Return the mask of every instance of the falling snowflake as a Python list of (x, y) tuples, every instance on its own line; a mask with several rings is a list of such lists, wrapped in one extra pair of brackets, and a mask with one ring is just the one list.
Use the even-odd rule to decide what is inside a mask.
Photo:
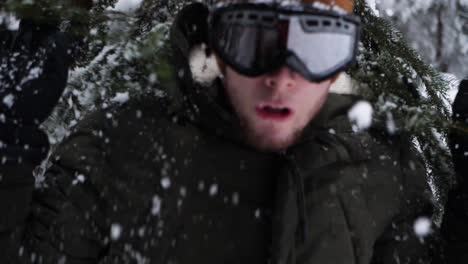
[(423, 238), (427, 236), (431, 233), (432, 229), (432, 222), (429, 218), (425, 217), (420, 217), (414, 222), (414, 226), (413, 226), (415, 234), (420, 238)]
[(218, 186), (215, 184), (214, 184), (210, 186), (209, 192), (210, 196), (215, 196), (217, 194), (218, 190)]
[(111, 239), (115, 241), (116, 240), (117, 240), (121, 237), (122, 231), (122, 226), (119, 224), (115, 223), (111, 225), (111, 231), (110, 236), (111, 234)]
[(84, 183), (86, 178), (85, 177), (84, 175), (80, 174), (81, 175), (77, 175), (77, 177), (73, 180), (72, 184), (75, 185), (79, 184), (80, 183)]
[(151, 214), (155, 216), (160, 214), (161, 206), (162, 202), (161, 198), (157, 195), (155, 195), (152, 200), (152, 205)]
[(164, 189), (168, 189), (171, 185), (171, 182), (169, 178), (167, 177), (165, 177), (161, 179), (161, 185)]

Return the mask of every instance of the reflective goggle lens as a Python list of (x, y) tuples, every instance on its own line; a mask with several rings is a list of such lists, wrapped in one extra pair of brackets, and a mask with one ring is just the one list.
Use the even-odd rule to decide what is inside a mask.
[(335, 72), (354, 60), (357, 42), (356, 38), (357, 34), (357, 27), (353, 25), (340, 22), (343, 26), (343, 31), (323, 31), (317, 30), (305, 32), (302, 24), (298, 17), (291, 17), (289, 25), (289, 31), (287, 45), (288, 50), (298, 57), (312, 75), (319, 76), (325, 76)]

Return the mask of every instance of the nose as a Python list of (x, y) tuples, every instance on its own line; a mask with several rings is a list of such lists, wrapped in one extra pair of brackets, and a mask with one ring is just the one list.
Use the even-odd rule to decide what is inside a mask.
[(279, 92), (283, 91), (287, 91), (292, 89), (296, 87), (297, 80), (296, 73), (286, 66), (283, 66), (283, 67), (276, 71), (268, 74), (265, 78), (265, 83), (267, 87), (275, 90)]

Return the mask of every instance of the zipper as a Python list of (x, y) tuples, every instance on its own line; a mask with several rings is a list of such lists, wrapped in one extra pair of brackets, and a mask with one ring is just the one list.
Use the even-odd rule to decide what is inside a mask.
[(309, 223), (307, 214), (306, 210), (305, 195), (304, 179), (303, 175), (299, 170), (296, 160), (290, 155), (283, 153), (282, 155), (288, 163), (288, 170), (293, 177), (292, 179), (295, 185), (296, 191), (296, 196), (298, 211), (298, 218), (300, 231), (299, 233), (301, 242), (304, 244), (308, 241), (309, 237), (309, 227), (308, 223)]

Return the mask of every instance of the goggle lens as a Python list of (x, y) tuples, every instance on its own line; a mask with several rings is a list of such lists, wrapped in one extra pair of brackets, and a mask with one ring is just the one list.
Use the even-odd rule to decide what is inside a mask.
[(316, 76), (324, 76), (336, 71), (354, 59), (357, 41), (356, 40), (356, 27), (348, 25), (346, 31), (341, 32), (325, 31), (305, 32), (298, 17), (291, 17), (289, 25), (289, 29), (287, 49), (300, 59), (310, 73)]
[(251, 69), (256, 72), (262, 72), (271, 67), (272, 58), (279, 57), (278, 50), (279, 37), (278, 32), (274, 30), (255, 25), (243, 25), (236, 23), (226, 23), (220, 21), (219, 25), (215, 27), (215, 34), (218, 44), (218, 48), (224, 57), (228, 57), (230, 61), (238, 67), (235, 68), (245, 69), (249, 71)]

